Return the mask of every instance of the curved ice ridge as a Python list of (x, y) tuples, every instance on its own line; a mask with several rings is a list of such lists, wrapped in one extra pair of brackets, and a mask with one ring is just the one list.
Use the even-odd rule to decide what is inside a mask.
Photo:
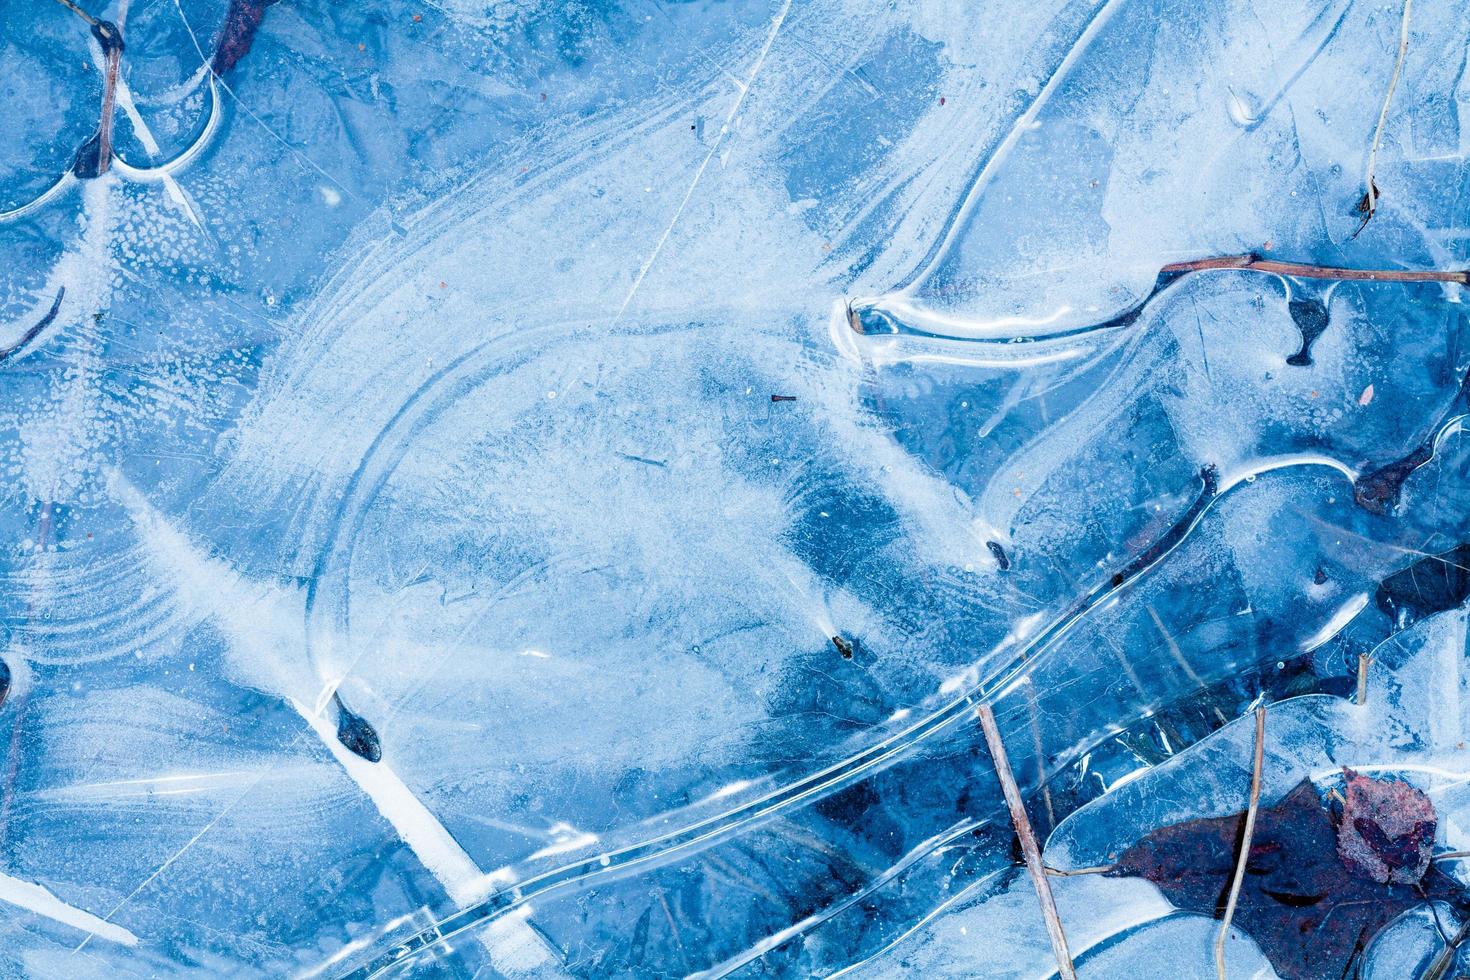
[(114, 151), (112, 158), (113, 165), (124, 175), (133, 180), (143, 182), (160, 181), (187, 167), (203, 153), (211, 143), (220, 125), (222, 114), (222, 101), (219, 97), (217, 78), (212, 73), (208, 75), (208, 89), (210, 96), (210, 109), (204, 125), (197, 138), (171, 159), (147, 167), (136, 167), (128, 163), (119, 152)]
[[(1150, 292), (1105, 320), (1049, 331), (979, 335), (962, 333), (978, 325), (963, 318), (941, 315), (913, 306), (900, 292), (881, 297), (852, 301), (847, 306), (848, 323), (856, 333), (864, 335), (897, 335), (982, 344), (1026, 344), (1072, 339), (1101, 331), (1129, 327), (1139, 320), (1150, 305), (1187, 277), (1210, 272), (1250, 272), (1272, 276), (1283, 283), (1290, 279), (1416, 283), (1434, 283), (1463, 286), (1470, 282), (1470, 270), (1368, 270), (1319, 266), (1261, 258), (1254, 253), (1163, 265)], [(1044, 319), (1011, 317), (985, 325), (991, 327), (1025, 323), (1039, 327), (1059, 319), (1064, 310)]]
[[(1008, 664), (969, 684), (958, 696), (901, 731), (816, 772), (789, 783), (744, 804), (672, 832), (553, 868), (492, 894), (481, 902), (441, 919), (365, 965), (342, 976), (356, 980), (369, 980), (412, 957), (468, 930), (485, 926), (539, 898), (580, 887), (594, 880), (619, 877), (660, 866), (675, 857), (705, 849), (746, 829), (848, 786), (864, 775), (880, 771), (933, 737), (957, 724), (981, 703), (999, 698), (1023, 681), (1028, 671), (1092, 610), (1164, 561), (1192, 532), (1210, 509), (1234, 488), (1266, 472), (1297, 466), (1326, 466), (1352, 480), (1355, 470), (1329, 457), (1303, 454), (1262, 460), (1221, 477), (1214, 465), (1202, 468), (1200, 492), (1185, 513), (1154, 542), (1101, 583), (1069, 605), (1042, 630), (1022, 644)], [(867, 895), (950, 838), (945, 833), (922, 844), (865, 890)], [(775, 945), (843, 910), (835, 907), (791, 927)], [(1063, 768), (1071, 759), (1060, 759), (1056, 765)], [(505, 870), (489, 876), (503, 879)]]
[[(214, 75), (208, 76), (208, 88), (210, 95), (210, 109), (199, 135), (176, 156), (151, 166), (136, 167), (128, 163), (115, 149), (110, 156), (111, 167), (127, 179), (139, 182), (153, 182), (162, 181), (189, 166), (209, 147), (218, 131), (222, 117), (222, 105)], [(10, 210), (0, 211), (0, 224), (23, 220), (38, 212), (49, 203), (60, 197), (82, 180), (70, 166), (53, 184), (33, 199)]]

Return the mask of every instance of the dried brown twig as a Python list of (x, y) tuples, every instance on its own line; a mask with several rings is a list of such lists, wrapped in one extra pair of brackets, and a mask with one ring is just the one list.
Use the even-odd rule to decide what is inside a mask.
[(1352, 237), (1356, 238), (1375, 214), (1379, 193), (1375, 180), (1376, 160), (1391, 103), (1401, 74), (1409, 38), (1409, 23), (1412, 0), (1404, 0), (1401, 17), (1400, 36), (1396, 60), (1375, 129), (1368, 156), (1365, 178), (1365, 191), (1357, 206), (1357, 210), (1364, 215)]
[(1470, 857), (1470, 851), (1463, 850), (1459, 851), (1452, 851), (1434, 855), (1431, 860), (1435, 861), (1456, 860)]
[(1470, 270), (1362, 270), (1265, 259), (1253, 254), (1216, 257), (1167, 264), (1161, 268), (1161, 273), (1183, 273), (1218, 270), (1237, 270), (1294, 276), (1301, 278), (1340, 280), (1399, 282), (1442, 282), (1470, 284)]
[(1446, 945), (1423, 975), (1423, 980), (1442, 980), (1456, 960), (1460, 946), (1470, 937), (1470, 921), (1467, 921)]
[(1055, 877), (1068, 877), (1098, 874), (1105, 874), (1115, 869), (1116, 865), (1109, 864), (1068, 870), (1053, 868), (1046, 865), (1044, 869), (1047, 875)]
[(103, 43), (106, 61), (103, 96), (98, 133), (98, 153), (97, 174), (105, 173), (110, 165), (116, 87), (118, 79), (122, 49), (121, 39), (109, 25), (94, 25), (93, 31)]
[(1035, 835), (1032, 829), (995, 720), (993, 709), (987, 704), (979, 704), (976, 710), (1009, 809), (1012, 822), (1020, 841), (1025, 862), (1041, 906), (1048, 934), (1062, 980), (1076, 980), (1076, 974)]
[[(1105, 320), (1083, 328), (1075, 328), (1067, 332), (1068, 337), (1087, 329), (1127, 326), (1135, 322), (1144, 307), (1172, 286), (1179, 276), (1200, 272), (1219, 271), (1244, 271), (1320, 280), (1412, 283), (1431, 282), (1470, 285), (1470, 269), (1454, 270), (1410, 270), (1356, 269), (1267, 259), (1253, 253), (1239, 255), (1219, 256), (1170, 263), (1161, 267), (1159, 277), (1152, 291), (1129, 307)], [(864, 307), (854, 307), (850, 301), (846, 308), (846, 318), (854, 333), (866, 334), (869, 328), (864, 322)], [(892, 332), (892, 323), (881, 327), (882, 332)], [(1013, 340), (1034, 340), (1043, 338), (1026, 337)]]
[(1218, 980), (1226, 980), (1225, 945), (1237, 904), (1248, 860), (1259, 802), (1263, 761), (1266, 707), (1263, 703), (1255, 710), (1255, 735), (1253, 768), (1249, 803), (1246, 812), (1242, 838), (1225, 911), (1214, 947)]
[[(71, 0), (56, 0), (60, 4), (73, 12), (89, 25), (92, 34), (102, 48), (104, 59), (103, 89), (98, 130), (94, 138), (96, 155), (95, 163), (89, 159), (84, 173), (79, 160), (78, 175), (88, 177), (99, 176), (110, 168), (116, 95), (123, 43), (120, 31), (116, 25), (92, 16)], [(91, 155), (85, 149), (84, 155)]]
[(100, 22), (71, 0), (57, 0), (58, 3), (67, 8), (84, 20), (90, 27), (96, 27)]

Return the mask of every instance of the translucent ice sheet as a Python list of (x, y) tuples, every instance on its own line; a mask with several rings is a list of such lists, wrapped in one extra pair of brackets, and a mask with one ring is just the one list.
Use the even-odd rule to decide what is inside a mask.
[[(1343, 2), (730, 2), (111, 0), (100, 4), (0, 1), (0, 522), (0, 745), (0, 976), (1046, 976), (1054, 967), (974, 709), (992, 704), (1049, 861), (1125, 846), (1161, 822), (1239, 809), (1239, 780), (1185, 807), (1167, 786), (1187, 757), (1241, 746), (1238, 718), (1260, 697), (1284, 700), (1302, 727), (1271, 787), (1329, 763), (1451, 766), (1460, 724), (1385, 652), (1374, 657), (1375, 705), (1402, 740), (1360, 733), (1346, 701), (1361, 655), (1434, 640), (1445, 671), (1464, 654), (1463, 587), (1443, 601), (1383, 582), (1466, 542), (1469, 323), (1464, 315), (1467, 7), (1420, 0), (1376, 155), (1374, 216), (1355, 211), (1396, 56), (1402, 8)], [(1148, 976), (1143, 964), (1209, 963), (1215, 922), (1174, 911), (1152, 885), (1068, 879), (1057, 891), (1085, 976)], [(1377, 963), (1421, 962), (1424, 922), (1404, 920), (1373, 949)], [(1272, 975), (1259, 949), (1237, 929), (1231, 976)], [(1447, 787), (1445, 835), (1463, 830)]]

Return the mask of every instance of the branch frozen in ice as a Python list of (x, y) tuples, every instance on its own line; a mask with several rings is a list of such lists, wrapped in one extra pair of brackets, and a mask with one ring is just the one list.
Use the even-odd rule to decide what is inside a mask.
[(79, 150), (72, 168), (76, 176), (84, 178), (96, 177), (107, 171), (111, 157), (114, 107), (123, 43), (121, 31), (118, 25), (92, 16), (71, 0), (56, 0), (63, 6), (70, 10), (87, 23), (94, 38), (98, 41), (104, 56), (104, 82), (98, 130)]
[(1108, 864), (1075, 869), (1060, 869), (1046, 866), (1045, 871), (1047, 875), (1055, 877), (1068, 877), (1106, 874), (1114, 870), (1116, 865)]
[(87, 179), (98, 177), (107, 171), (111, 163), (116, 96), (121, 56), (124, 45), (120, 30), (111, 22), (99, 21), (92, 24), (91, 33), (102, 49), (104, 78), (98, 131), (78, 150), (72, 169), (77, 177)]
[[(1359, 269), (1266, 259), (1254, 253), (1218, 256), (1170, 263), (1162, 266), (1152, 289), (1135, 303), (1104, 320), (1037, 335), (1012, 335), (966, 338), (967, 342), (1000, 345), (1069, 339), (1102, 330), (1127, 327), (1137, 322), (1149, 304), (1174, 287), (1187, 275), (1203, 272), (1224, 271), (1252, 272), (1304, 279), (1412, 283), (1470, 284), (1470, 270)], [(935, 336), (922, 327), (908, 325), (879, 306), (863, 301), (846, 305), (846, 315), (850, 328), (857, 334), (912, 334)]]
[(31, 342), (55, 320), (66, 292), (65, 287), (61, 285), (48, 311), (38, 319), (36, 323), (23, 331), (17, 339), (0, 348), (0, 362), (7, 360)]
[(1460, 947), (1470, 936), (1470, 921), (1467, 921), (1441, 951), (1423, 975), (1423, 980), (1442, 980), (1456, 961)]
[(1047, 931), (1058, 965), (1059, 974), (1065, 980), (1076, 980), (1076, 973), (1036, 839), (1017, 785), (990, 704), (977, 705), (977, 714), (1002, 787), (1013, 825), (1020, 841), (1025, 862), (1042, 909)]
[(90, 27), (94, 27), (98, 26), (100, 22), (71, 0), (57, 0), (58, 3), (67, 8), (84, 20)]
[(1376, 213), (1377, 201), (1379, 192), (1375, 182), (1376, 159), (1389, 110), (1402, 70), (1409, 38), (1409, 24), (1412, 0), (1404, 0), (1401, 17), (1400, 36), (1396, 60), (1375, 129), (1367, 160), (1364, 193), (1356, 208), (1363, 214), (1362, 220), (1352, 237), (1356, 238)]
[(1214, 257), (1168, 264), (1162, 267), (1161, 274), (1222, 270), (1238, 270), (1275, 274), (1300, 278), (1349, 281), (1420, 282), (1470, 283), (1470, 270), (1378, 270), (1356, 269), (1265, 259), (1252, 253), (1242, 255)]
[(1253, 767), (1249, 803), (1245, 815), (1244, 827), (1235, 869), (1231, 881), (1226, 908), (1214, 946), (1217, 975), (1220, 980), (1226, 980), (1225, 947), (1250, 855), (1251, 842), (1260, 798), (1264, 743), (1266, 708), (1262, 703), (1255, 710), (1255, 733)]

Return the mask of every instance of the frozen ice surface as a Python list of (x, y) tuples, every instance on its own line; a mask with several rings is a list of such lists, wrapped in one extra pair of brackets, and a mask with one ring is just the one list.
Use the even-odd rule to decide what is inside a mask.
[[(1206, 918), (1177, 912), (1153, 885), (1143, 881), (1093, 877), (1060, 878), (1052, 884), (1060, 914), (1070, 926), (1066, 933), (1080, 977), (1135, 976), (1151, 980), (1215, 974), (1211, 948), (1217, 925)], [(1003, 891), (979, 901), (963, 898), (877, 957), (846, 975), (854, 977), (918, 976), (941, 977), (993, 977), (1011, 980), (1043, 980), (1056, 975), (1057, 966), (1037, 910), (1037, 899), (1031, 883), (1021, 874)], [(1227, 977), (1273, 980), (1276, 975), (1248, 937), (1233, 931)]]
[[(1403, 7), (1351, 2), (1007, 2), (439, 0), (109, 0), (80, 7), (115, 26), (96, 31), (65, 5), (0, 0), (0, 521), (0, 741), (0, 976), (1047, 976), (1054, 966), (973, 707), (993, 702), (1049, 861), (1084, 866), (1172, 820), (1239, 810), (1248, 780), (1249, 704), (1274, 700), (1268, 792), (1341, 764), (1413, 774), (1433, 795), (1445, 848), (1468, 848), (1464, 792), (1466, 445), (1470, 335), (1461, 282), (1383, 280), (1235, 268), (1160, 273), (1171, 263), (1249, 253), (1284, 262), (1393, 272), (1466, 269), (1466, 6), (1419, 0), (1376, 160), (1377, 212), (1365, 226), (1355, 207), (1396, 57)], [(1210, 976), (1214, 921), (1175, 912), (1151, 885), (1077, 878), (1055, 886), (1083, 976), (1143, 976), (1176, 963)], [(1367, 952), (1374, 977), (1426, 962), (1449, 912), (1394, 923)], [(1273, 975), (1251, 939), (1237, 930), (1230, 975)], [(1360, 654), (1373, 654), (1368, 705), (1348, 704)]]

